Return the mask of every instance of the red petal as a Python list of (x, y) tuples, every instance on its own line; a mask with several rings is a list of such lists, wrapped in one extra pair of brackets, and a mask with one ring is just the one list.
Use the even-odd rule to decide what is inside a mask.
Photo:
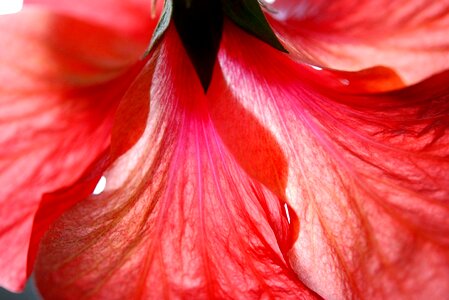
[(357, 70), (378, 65), (394, 68), (404, 80), (408, 84), (416, 82), (426, 77), (441, 71), (449, 67), (449, 1), (405, 0), (394, 1), (384, 0), (363, 0), (356, 3), (348, 0), (326, 1), (321, 0), (305, 1), (277, 0), (274, 5), (269, 5), (272, 18), (272, 24), (278, 32), (293, 56), (312, 63), (333, 68), (347, 70)]
[(137, 144), (123, 156), (105, 174), (108, 180), (105, 192), (98, 196), (92, 196), (66, 213), (55, 223), (42, 242), (36, 270), (37, 283), (44, 297), (53, 298), (78, 299), (83, 296), (101, 299), (220, 298), (261, 298), (266, 297), (302, 299), (316, 297), (290, 272), (277, 243), (287, 240), (288, 226), (281, 204), (272, 193), (246, 175), (227, 151), (212, 124), (207, 109), (207, 101), (197, 77), (172, 28), (167, 34), (159, 57), (151, 92), (151, 109), (146, 130)]
[(3, 83), (0, 89), (0, 180), (2, 187), (0, 191), (0, 242), (2, 253), (0, 257), (0, 285), (15, 291), (22, 289), (26, 274), (26, 259), (33, 218), (43, 194), (73, 183), (109, 144), (113, 115), (120, 99), (129, 84), (129, 74), (123, 74), (129, 66), (129, 61), (139, 50), (124, 42), (119, 36), (98, 26), (91, 26), (70, 18), (54, 16), (42, 12), (26, 10), (18, 15), (0, 17), (0, 43), (5, 46), (0, 49), (0, 79)]
[[(31, 274), (40, 241), (52, 223), (62, 215), (69, 208), (88, 197), (94, 189), (103, 173), (115, 159), (127, 151), (136, 143), (143, 133), (148, 115), (148, 92), (151, 81), (153, 75), (154, 63), (150, 61), (149, 68), (144, 68), (141, 73), (130, 86), (120, 102), (119, 106), (117, 109), (112, 130), (112, 138), (115, 142), (111, 149), (107, 149), (84, 173), (78, 181), (69, 187), (65, 187), (55, 192), (44, 195), (34, 218), (32, 233), (28, 255), (28, 268), (27, 275)], [(135, 69), (139, 70), (141, 68), (137, 65)], [(130, 128), (134, 130), (126, 130)]]
[(27, 265), (27, 277), (32, 273), (40, 241), (54, 221), (58, 219), (64, 212), (93, 193), (102, 176), (103, 172), (110, 166), (111, 160), (109, 149), (106, 149), (103, 153), (98, 155), (98, 157), (84, 172), (77, 181), (69, 186), (60, 189), (54, 192), (43, 195), (42, 199), (35, 214), (28, 250)]
[(44, 7), (52, 11), (67, 14), (73, 17), (77, 17), (87, 21), (101, 24), (117, 31), (128, 35), (128, 39), (135, 39), (143, 43), (142, 46), (144, 47), (148, 46), (152, 31), (158, 19), (162, 4), (160, 0), (157, 8), (153, 8), (155, 10), (152, 15), (152, 0), (78, 0), (74, 1), (70, 0), (25, 0), (25, 5), (36, 5)]
[(307, 66), (295, 65), (284, 55), (228, 26), (223, 38), (220, 62), (225, 79), (233, 89), (239, 106), (250, 112), (276, 136), (288, 160), (288, 177), (286, 193), (288, 200), (297, 214), (301, 225), (298, 239), (290, 255), (291, 261), (299, 277), (311, 288), (327, 299), (444, 299), (449, 292), (449, 72), (444, 73), (415, 86), (395, 92), (370, 95), (345, 93), (331, 86), (326, 86), (327, 80), (318, 73), (311, 75)]
[(209, 99), (208, 105), (211, 119), (224, 144), (250, 176), (262, 183), (283, 200), (285, 196), (285, 192), (288, 168), (287, 162), (279, 145), (271, 133), (264, 128), (258, 120), (249, 112), (240, 105), (224, 80), (223, 75), (217, 67), (214, 76), (214, 83), (208, 91)]

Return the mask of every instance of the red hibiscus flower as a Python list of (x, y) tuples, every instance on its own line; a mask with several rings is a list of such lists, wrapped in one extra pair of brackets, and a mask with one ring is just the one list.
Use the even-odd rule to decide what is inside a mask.
[[(212, 1), (174, 0), (153, 7), (151, 1), (88, 0), (71, 1), (33, 0), (19, 14), (1, 17), (0, 77), (4, 83), (0, 90), (0, 246), (0, 285), (17, 292), (34, 269), (37, 285), (44, 299), (139, 299), (182, 298), (254, 299), (265, 298), (294, 299), (443, 299), (449, 292), (449, 70), (449, 1), (361, 1), (355, 7), (351, 1), (281, 1), (261, 3), (266, 16), (255, 0)], [(93, 192), (100, 177), (107, 185), (102, 193)]]

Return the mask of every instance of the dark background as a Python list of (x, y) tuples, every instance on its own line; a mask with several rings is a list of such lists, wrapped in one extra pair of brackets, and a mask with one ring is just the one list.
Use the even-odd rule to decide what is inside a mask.
[(12, 293), (7, 291), (7, 290), (0, 288), (0, 300), (37, 300), (41, 299), (38, 295), (38, 293), (36, 287), (34, 286), (34, 282), (32, 278), (28, 281), (28, 282), (26, 287), (23, 293), (19, 294)]

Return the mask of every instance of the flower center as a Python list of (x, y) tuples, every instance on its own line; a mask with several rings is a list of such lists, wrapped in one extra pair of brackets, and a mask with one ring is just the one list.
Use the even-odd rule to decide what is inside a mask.
[[(158, 27), (155, 32), (150, 46), (150, 50), (163, 34), (172, 21), (191, 60), (205, 92), (206, 92), (210, 84), (216, 59), (218, 52), (222, 34), (224, 18), (227, 18), (245, 31), (281, 51), (287, 52), (270, 27), (260, 6), (258, 0), (166, 0), (163, 13), (160, 21)], [(266, 4), (275, 0), (265, 0)]]

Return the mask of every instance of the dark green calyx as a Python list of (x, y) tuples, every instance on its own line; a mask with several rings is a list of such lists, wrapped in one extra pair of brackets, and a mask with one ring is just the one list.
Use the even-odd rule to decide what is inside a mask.
[(249, 33), (277, 49), (283, 52), (287, 52), (287, 51), (280, 42), (267, 21), (258, 1), (256, 0), (223, 0), (223, 8), (227, 16), (236, 24)]
[(172, 17), (177, 31), (198, 75), (205, 92), (210, 84), (223, 30), (223, 12), (220, 0), (173, 0), (173, 13)]
[(168, 27), (172, 19), (184, 47), (196, 71), (204, 90), (207, 91), (211, 81), (214, 67), (216, 60), (222, 35), (224, 15), (226, 16), (237, 25), (249, 33), (272, 46), (280, 51), (287, 52), (279, 41), (269, 25), (261, 8), (257, 0), (166, 0), (163, 13), (153, 36), (148, 53), (157, 44)]
[(172, 18), (172, 9), (173, 7), (172, 0), (166, 0), (162, 14), (156, 27), (153, 33), (148, 50), (146, 51), (145, 56), (149, 54), (155, 47), (158, 44), (162, 37), (165, 32), (169, 26), (171, 18)]

